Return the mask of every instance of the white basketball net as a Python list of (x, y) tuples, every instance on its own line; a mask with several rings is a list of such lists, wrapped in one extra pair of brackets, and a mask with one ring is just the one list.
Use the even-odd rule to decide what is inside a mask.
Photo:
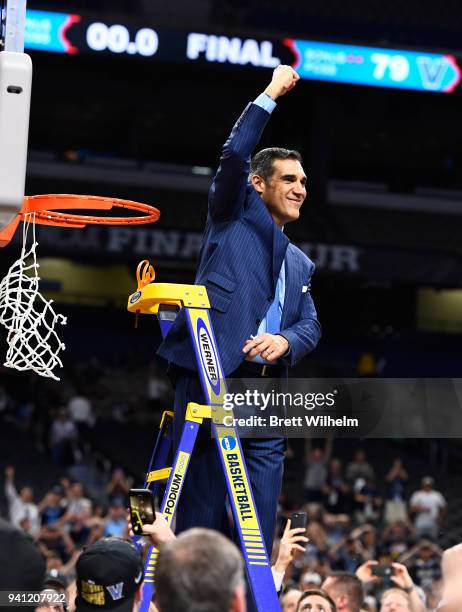
[[(27, 214), (23, 224), (23, 244), (20, 258), (12, 265), (0, 284), (0, 322), (7, 330), (8, 349), (4, 365), (21, 371), (32, 370), (42, 376), (60, 380), (52, 371), (56, 366), (62, 367), (62, 362), (58, 355), (65, 347), (58, 337), (55, 326), (66, 324), (66, 317), (56, 314), (52, 306), (52, 300), (46, 300), (39, 291), (38, 265), (36, 255), (35, 214)], [(28, 249), (27, 242), (29, 228), (32, 223), (32, 245)]]

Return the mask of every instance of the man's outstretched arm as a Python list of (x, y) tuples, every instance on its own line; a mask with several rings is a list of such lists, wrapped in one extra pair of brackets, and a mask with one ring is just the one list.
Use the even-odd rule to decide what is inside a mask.
[(275, 100), (289, 91), (294, 87), (299, 78), (296, 72), (289, 66), (280, 65), (274, 70), (272, 79), (264, 93), (257, 97), (253, 104), (249, 104), (234, 126), (223, 148), (219, 166), (209, 193), (209, 215), (213, 221), (226, 221), (238, 217), (242, 211), (250, 166), (250, 158), (261, 137), (263, 131), (275, 106)]

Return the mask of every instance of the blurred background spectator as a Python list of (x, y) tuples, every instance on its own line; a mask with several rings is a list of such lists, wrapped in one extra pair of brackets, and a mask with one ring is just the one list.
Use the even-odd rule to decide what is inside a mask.
[(411, 495), (410, 504), (410, 511), (414, 518), (414, 527), (418, 537), (428, 537), (433, 540), (437, 539), (438, 530), (443, 517), (447, 509), (447, 504), (442, 494), (434, 489), (434, 480), (431, 476), (427, 476), (422, 479), (422, 488)]
[(74, 463), (74, 456), (75, 448), (74, 443), (77, 439), (78, 435), (77, 427), (70, 417), (68, 411), (64, 409), (60, 409), (57, 415), (53, 420), (51, 424), (49, 445), (52, 458), (55, 464), (60, 465), (69, 465)]
[(393, 523), (399, 521), (407, 521), (407, 514), (405, 492), (405, 487), (408, 480), (408, 475), (402, 464), (402, 460), (398, 457), (394, 461), (392, 466), (386, 477), (387, 488), (384, 517), (385, 523)]
[(27, 529), (23, 529), (34, 536), (38, 533), (40, 525), (39, 516), (39, 511), (37, 506), (33, 501), (33, 491), (31, 487), (26, 486), (22, 487), (19, 493), (17, 492), (14, 481), (15, 470), (13, 466), (8, 466), (5, 470), (5, 493), (8, 503), (9, 521), (16, 527), (20, 527), (23, 521), (27, 521)]
[(87, 437), (89, 430), (95, 425), (95, 418), (92, 405), (88, 398), (81, 394), (76, 394), (70, 398), (67, 407), (70, 418), (77, 428), (79, 436), (84, 439)]
[(309, 437), (306, 441), (306, 446), (305, 465), (306, 467), (304, 484), (305, 488), (305, 499), (309, 502), (321, 502), (323, 497), (323, 490), (326, 485), (328, 474), (328, 464), (332, 450), (332, 438), (326, 438), (326, 444), (324, 450), (318, 447), (312, 448), (312, 441)]

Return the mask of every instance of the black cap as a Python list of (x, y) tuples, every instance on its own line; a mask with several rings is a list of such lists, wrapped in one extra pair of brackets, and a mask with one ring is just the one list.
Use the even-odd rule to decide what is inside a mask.
[(61, 573), (55, 569), (51, 569), (45, 578), (44, 583), (45, 587), (51, 586), (52, 587), (56, 587), (59, 589), (66, 589), (68, 585), (68, 581), (65, 575)]
[(134, 545), (130, 542), (116, 538), (103, 538), (90, 546), (82, 553), (76, 564), (77, 584), (76, 610), (92, 612), (99, 609), (109, 609), (121, 612), (131, 612), (135, 595), (143, 580), (143, 564), (140, 554)]
[(11, 524), (0, 518), (0, 591), (24, 590), (31, 591), (37, 591), (41, 590), (46, 568), (46, 563), (37, 547), (31, 538), (24, 532), (14, 528)]

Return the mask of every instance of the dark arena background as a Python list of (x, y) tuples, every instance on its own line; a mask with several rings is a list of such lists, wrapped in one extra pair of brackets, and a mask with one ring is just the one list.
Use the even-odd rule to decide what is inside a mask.
[[(155, 317), (141, 317), (138, 326), (126, 308), (128, 295), (136, 289), (135, 269), (140, 259), (150, 259), (160, 282), (192, 283), (207, 212), (207, 195), (225, 138), (242, 109), (266, 87), (276, 64), (291, 64), (302, 76), (295, 93), (280, 100), (263, 135), (261, 146), (284, 146), (300, 150), (308, 178), (308, 195), (299, 221), (287, 227), (287, 236), (317, 264), (311, 290), (324, 333), (318, 347), (290, 373), (300, 378), (462, 379), (462, 6), (459, 2), (334, 0), (302, 2), (203, 0), (162, 3), (149, 0), (29, 0), (25, 46), (34, 64), (26, 193), (76, 193), (114, 196), (153, 204), (162, 211), (158, 224), (135, 227), (91, 226), (83, 230), (38, 227), (41, 290), (69, 320), (62, 337), (66, 345), (59, 382), (0, 367), (0, 460), (2, 485), (1, 516), (10, 519), (11, 485), (33, 487), (33, 501), (47, 509), (51, 490), (58, 491), (61, 501), (74, 499), (80, 484), (89, 503), (84, 517), (60, 525), (58, 536), (39, 523), (23, 520), (20, 526), (38, 540), (49, 565), (72, 582), (79, 550), (102, 535), (126, 535), (125, 510), (128, 487), (142, 485), (163, 409), (172, 408), (172, 393), (163, 362), (154, 356), (161, 337)], [(461, 431), (437, 437), (325, 438), (290, 440), (279, 507), (278, 537), (292, 511), (307, 511), (310, 543), (287, 568), (284, 585), (317, 586), (334, 570), (354, 571), (368, 559), (405, 563), (414, 582), (426, 597), (425, 610), (435, 610), (441, 596), (441, 551), (462, 541)], [(432, 528), (422, 528), (422, 512), (410, 498), (423, 488), (441, 493), (431, 510)], [(19, 230), (13, 243), (0, 251), (1, 278), (18, 256), (22, 239)], [(72, 437), (58, 449), (55, 436), (63, 420), (75, 421)], [(364, 609), (379, 610), (378, 591), (368, 586)], [(0, 332), (2, 363), (6, 340)]]

